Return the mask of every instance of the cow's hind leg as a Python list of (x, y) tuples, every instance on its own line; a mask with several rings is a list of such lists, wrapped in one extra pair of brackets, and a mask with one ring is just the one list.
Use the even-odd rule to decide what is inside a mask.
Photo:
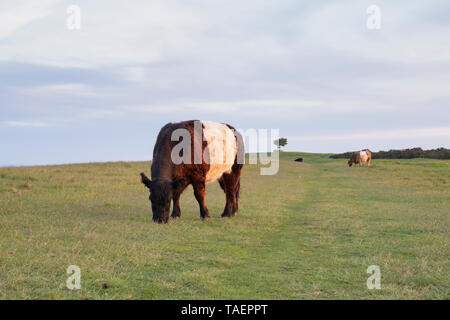
[(226, 202), (224, 210), (221, 216), (224, 217), (229, 217), (237, 215), (238, 211), (238, 204), (240, 181), (240, 175), (233, 173), (229, 174), (225, 172), (219, 180), (220, 186), (224, 190), (226, 197)]
[(236, 200), (233, 208), (233, 212), (232, 215), (235, 216), (238, 214), (238, 204), (239, 200), (240, 186), (240, 176), (237, 184), (236, 193)]
[(224, 217), (231, 217), (233, 209), (233, 202), (232, 197), (233, 199), (230, 183), (230, 176), (232, 176), (228, 174), (224, 174), (219, 180), (219, 183), (221, 187), (224, 191), (226, 196), (226, 202), (224, 210), (221, 216)]
[(194, 193), (195, 197), (199, 204), (200, 208), (200, 217), (204, 220), (208, 220), (210, 216), (209, 214), (209, 210), (207, 208), (205, 198), (206, 193), (205, 182), (203, 181), (198, 181), (194, 183), (193, 182)]

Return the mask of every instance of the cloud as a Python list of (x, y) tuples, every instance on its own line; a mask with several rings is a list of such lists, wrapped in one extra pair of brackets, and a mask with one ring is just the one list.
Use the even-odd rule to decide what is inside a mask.
[(449, 23), (434, 23), (430, 20), (419, 21), (425, 9), (433, 8), (433, 14), (438, 14), (439, 10), (444, 10), (448, 7), (448, 3), (439, 0), (429, 2), (426, 7), (421, 1), (410, 1), (404, 4), (388, 2), (383, 2), (378, 5), (381, 10), (381, 30), (370, 30), (366, 28), (366, 21), (368, 17), (365, 10), (371, 3), (364, 1), (340, 1), (323, 6), (307, 17), (305, 21), (301, 22), (304, 32), (303, 36), (325, 50), (353, 57), (362, 57), (374, 62), (404, 63), (445, 62), (450, 61), (450, 42), (441, 41), (442, 37), (448, 32)]
[(342, 141), (367, 140), (371, 141), (376, 140), (403, 139), (430, 138), (435, 138), (450, 139), (450, 127), (434, 127), (430, 128), (414, 128), (391, 130), (375, 130), (367, 132), (357, 132), (339, 133), (323, 135), (315, 135), (293, 136), (290, 139), (297, 142), (311, 141)]
[(197, 114), (206, 116), (211, 115), (222, 115), (235, 114), (244, 117), (252, 117), (256, 118), (276, 116), (278, 118), (283, 117), (300, 119), (306, 117), (321, 115), (367, 113), (385, 111), (392, 111), (393, 107), (386, 104), (381, 104), (377, 105), (376, 102), (357, 100), (344, 100), (340, 101), (288, 99), (253, 99), (249, 100), (211, 101), (172, 102), (163, 104), (123, 106), (117, 109), (129, 112), (153, 114), (165, 114), (169, 113), (178, 114)]
[(95, 89), (83, 84), (79, 83), (67, 83), (63, 84), (56, 84), (39, 86), (22, 89), (21, 91), (23, 94), (36, 95), (62, 95), (85, 96), (96, 96), (101, 95)]
[(44, 122), (34, 121), (5, 121), (2, 123), (6, 126), (11, 127), (20, 127), (18, 128), (25, 127), (33, 127), (31, 128), (47, 127), (51, 125), (49, 124)]
[[(36, 37), (36, 30), (24, 29), (9, 41), (0, 44), (0, 60), (37, 63), (63, 67), (77, 67), (94, 68), (99, 66), (150, 63), (164, 59), (170, 56), (186, 53), (193, 46), (192, 33), (200, 28), (200, 20), (189, 8), (185, 8), (173, 1), (135, 1), (132, 5), (117, 1), (109, 1), (107, 11), (100, 2), (85, 1), (81, 0), (76, 3), (81, 9), (81, 30), (69, 30), (66, 26), (67, 13), (64, 6), (65, 2), (47, 1), (53, 4), (58, 3), (58, 10), (35, 26), (43, 36)], [(25, 25), (18, 23), (8, 22), (8, 26), (16, 30)], [(13, 11), (20, 13), (23, 8), (16, 6)], [(27, 23), (35, 21), (29, 17)], [(28, 11), (34, 11), (33, 5)]]
[(0, 40), (8, 37), (14, 33), (17, 30), (37, 20), (47, 17), (52, 11), (52, 9), (59, 0), (42, 0), (38, 1), (30, 0), (16, 0), (12, 2), (3, 1), (0, 5)]
[[(132, 5), (114, 0), (108, 1), (108, 11), (99, 3), (83, 0), (77, 2), (81, 9), (81, 30), (69, 31), (65, 24), (66, 14), (64, 5), (69, 5), (66, 1), (46, 0), (42, 1), (22, 1), (17, 4), (7, 6), (0, 19), (0, 39), (18, 31), (7, 43), (0, 44), (0, 60), (28, 62), (70, 67), (124, 66), (130, 69), (130, 79), (142, 79), (140, 65), (171, 61), (195, 62), (226, 64), (226, 68), (235, 71), (247, 72), (260, 65), (290, 63), (302, 58), (319, 54), (329, 56), (338, 55), (369, 60), (373, 62), (400, 63), (441, 62), (450, 60), (450, 43), (445, 41), (449, 23), (430, 23), (419, 20), (426, 6), (420, 1), (411, 1), (403, 5), (381, 2), (382, 29), (377, 31), (366, 29), (366, 9), (370, 3), (366, 1), (317, 2), (313, 4), (304, 4), (289, 0), (268, 2), (263, 4), (259, 1), (248, 1), (244, 4), (238, 1), (228, 1), (226, 5), (200, 1), (187, 5), (177, 1), (134, 1)], [(448, 6), (445, 1), (430, 0), (435, 9), (428, 16), (436, 15)], [(33, 22), (33, 28), (23, 28)], [(36, 30), (44, 36), (36, 37)]]

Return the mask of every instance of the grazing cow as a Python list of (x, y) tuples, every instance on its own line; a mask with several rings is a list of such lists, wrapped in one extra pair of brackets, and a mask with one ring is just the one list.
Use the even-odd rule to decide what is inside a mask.
[(371, 158), (371, 154), (370, 150), (366, 149), (364, 149), (364, 150), (353, 153), (352, 157), (349, 159), (348, 164), (350, 168), (354, 163), (356, 165), (358, 162), (361, 167), (363, 162), (367, 162), (368, 166), (370, 166)]
[[(226, 204), (221, 217), (234, 216), (238, 214), (238, 206), (241, 170), (244, 162), (244, 149), (242, 137), (232, 126), (208, 121), (191, 120), (177, 123), (169, 123), (160, 130), (153, 152), (153, 159), (151, 169), (151, 181), (145, 174), (141, 173), (142, 183), (150, 189), (150, 198), (154, 221), (160, 223), (168, 223), (170, 204), (173, 199), (172, 219), (181, 217), (180, 202), (180, 195), (190, 183), (193, 187), (195, 197), (200, 207), (200, 217), (206, 221), (210, 216), (205, 201), (205, 185), (219, 179), (219, 183), (226, 195)], [(182, 161), (174, 161), (174, 156), (183, 157)], [(178, 148), (184, 143), (188, 148)], [(183, 137), (180, 133), (185, 132), (187, 136)]]

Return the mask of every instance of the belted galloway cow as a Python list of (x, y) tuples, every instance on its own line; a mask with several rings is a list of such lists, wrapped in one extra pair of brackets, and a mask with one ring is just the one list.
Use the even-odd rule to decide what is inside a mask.
[(168, 223), (171, 200), (173, 201), (172, 218), (177, 218), (181, 217), (180, 200), (181, 194), (190, 183), (193, 187), (195, 197), (199, 204), (201, 218), (207, 220), (210, 216), (205, 200), (206, 185), (217, 180), (224, 191), (226, 196), (226, 203), (221, 217), (230, 217), (238, 214), (238, 206), (241, 170), (244, 163), (244, 147), (242, 137), (231, 125), (207, 121), (192, 120), (183, 122), (166, 124), (159, 132), (154, 148), (151, 169), (151, 179), (141, 172), (141, 181), (150, 191), (149, 199), (151, 203), (154, 221), (160, 223)]

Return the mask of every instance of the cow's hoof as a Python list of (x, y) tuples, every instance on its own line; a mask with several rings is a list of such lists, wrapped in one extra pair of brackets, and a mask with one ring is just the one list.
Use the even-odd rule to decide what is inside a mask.
[(206, 217), (202, 217), (200, 218), (204, 221), (208, 221), (210, 218), (210, 216), (204, 216)]

